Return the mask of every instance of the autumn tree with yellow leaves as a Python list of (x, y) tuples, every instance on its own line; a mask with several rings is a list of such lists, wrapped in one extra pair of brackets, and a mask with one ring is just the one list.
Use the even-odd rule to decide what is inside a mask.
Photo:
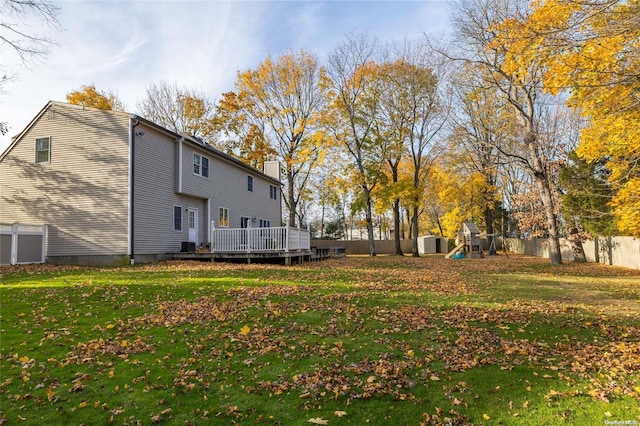
[(543, 136), (545, 123), (540, 117), (547, 107), (557, 102), (551, 95), (546, 95), (541, 85), (544, 72), (544, 64), (536, 57), (531, 57), (529, 61), (520, 63), (520, 67), (512, 67), (509, 57), (514, 41), (518, 39), (518, 33), (505, 24), (530, 14), (529, 2), (525, 0), (459, 0), (455, 5), (454, 23), (456, 27), (455, 42), (457, 49), (456, 58), (482, 70), (483, 84), (493, 87), (512, 110), (516, 117), (519, 134), (517, 140), (505, 153), (510, 159), (528, 172), (536, 186), (544, 212), (549, 244), (549, 259), (554, 264), (561, 264), (559, 210), (553, 195), (554, 185), (552, 171), (555, 158), (548, 155), (553, 149), (554, 141)]
[(404, 127), (402, 137), (409, 177), (409, 194), (404, 195), (403, 204), (409, 212), (410, 226), (410, 234), (412, 241), (412, 256), (419, 256), (418, 243), (421, 227), (420, 218), (424, 212), (425, 196), (425, 185), (430, 169), (444, 148), (444, 128), (450, 114), (450, 105), (444, 93), (444, 80), (445, 68), (425, 43), (416, 43), (406, 42), (399, 54), (399, 59), (392, 64), (396, 72), (389, 72), (395, 87), (393, 91), (393, 110), (396, 116), (403, 118), (400, 122)]
[(354, 35), (349, 36), (330, 53), (327, 66), (327, 75), (329, 84), (328, 99), (328, 112), (325, 119), (325, 125), (329, 133), (349, 160), (346, 171), (360, 190), (358, 197), (362, 202), (365, 218), (370, 256), (376, 256), (373, 223), (373, 208), (374, 202), (373, 193), (385, 177), (383, 169), (389, 156), (389, 148), (395, 145), (376, 131), (376, 123), (380, 115), (382, 86), (379, 74), (380, 69), (376, 64), (379, 48), (377, 41), (365, 35)]
[[(282, 164), (286, 186), (285, 204), (288, 211), (288, 226), (304, 223), (305, 216), (299, 205), (306, 192), (306, 188), (310, 177), (323, 158), (327, 143), (325, 133), (320, 125), (324, 106), (326, 86), (323, 85), (323, 71), (316, 57), (308, 52), (287, 53), (275, 58), (268, 57), (254, 69), (238, 73), (234, 93), (225, 94), (222, 102), (218, 104), (216, 121), (227, 131), (240, 136), (245, 152), (257, 148), (265, 154), (275, 153), (276, 158)], [(237, 120), (235, 124), (229, 122)]]
[(66, 98), (70, 104), (80, 105), (84, 106), (107, 110), (124, 111), (125, 107), (122, 101), (112, 92), (99, 91), (94, 84), (81, 86), (80, 90), (75, 90), (67, 93)]
[(610, 203), (619, 231), (640, 237), (640, 1), (593, 0), (589, 1), (540, 0), (531, 2), (529, 13), (513, 16), (492, 28), (510, 45), (504, 56), (505, 72), (518, 75), (532, 61), (538, 64), (540, 75), (538, 83), (547, 93), (568, 95), (568, 103), (588, 119), (588, 124), (582, 132), (577, 154), (584, 160), (595, 163), (604, 161), (610, 173), (608, 178), (614, 193)]
[(235, 92), (225, 92), (217, 103), (213, 121), (213, 125), (218, 136), (218, 146), (228, 153), (236, 156), (252, 167), (262, 170), (265, 162), (277, 159), (277, 153), (266, 138), (265, 131), (266, 123), (260, 120), (253, 120), (243, 105), (244, 100)]
[[(419, 235), (419, 220), (423, 198), (423, 182), (430, 166), (436, 156), (439, 146), (436, 137), (442, 128), (446, 119), (446, 112), (439, 95), (438, 88), (439, 81), (432, 69), (423, 62), (424, 57), (407, 48), (398, 59), (378, 65), (378, 73), (381, 83), (380, 114), (375, 126), (376, 132), (389, 143), (388, 156), (386, 160), (390, 176), (389, 182), (395, 195), (391, 200), (393, 211), (395, 231), (400, 229), (400, 201), (410, 210), (411, 220), (412, 256), (419, 256), (417, 240)], [(399, 168), (402, 162), (408, 170), (409, 179), (402, 183), (399, 178)], [(401, 255), (399, 232), (395, 232), (395, 253)]]

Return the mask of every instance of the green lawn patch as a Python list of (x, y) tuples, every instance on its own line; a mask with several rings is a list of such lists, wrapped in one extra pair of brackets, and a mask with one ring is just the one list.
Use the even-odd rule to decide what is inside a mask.
[(543, 260), (513, 255), (458, 261), (432, 256), (417, 259), (406, 257), (350, 258), (293, 266), (177, 262), (110, 268), (84, 268), (41, 265), (2, 268), (0, 326), (0, 424), (265, 424), (294, 425), (317, 424), (432, 425), (441, 424), (605, 424), (609, 422), (640, 422), (640, 272), (600, 265), (550, 265)]

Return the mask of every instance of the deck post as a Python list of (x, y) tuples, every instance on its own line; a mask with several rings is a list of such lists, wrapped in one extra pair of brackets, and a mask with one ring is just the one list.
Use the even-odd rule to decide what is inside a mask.
[(214, 238), (215, 228), (214, 222), (212, 219), (210, 226), (211, 231), (209, 236), (210, 240), (210, 250), (213, 254), (214, 250), (214, 242), (215, 242)]
[(247, 220), (247, 226), (243, 231), (245, 232), (246, 238), (245, 237), (246, 245), (246, 252), (249, 253), (251, 252), (251, 239), (250, 241), (251, 233), (250, 234), (251, 226), (251, 220)]
[(289, 235), (290, 233), (289, 228), (290, 230), (289, 226), (286, 226), (285, 229), (285, 252), (289, 253)]

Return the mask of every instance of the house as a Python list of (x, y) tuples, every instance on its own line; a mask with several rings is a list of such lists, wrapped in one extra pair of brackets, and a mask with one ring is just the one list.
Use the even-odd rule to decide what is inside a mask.
[(50, 101), (35, 117), (0, 156), (0, 223), (9, 224), (16, 222), (46, 225), (46, 258), (52, 263), (97, 264), (138, 263), (165, 259), (181, 250), (209, 246), (213, 229), (281, 226), (282, 212), (278, 163), (270, 164), (266, 174), (245, 164), (238, 159), (189, 136), (177, 134), (136, 115)]

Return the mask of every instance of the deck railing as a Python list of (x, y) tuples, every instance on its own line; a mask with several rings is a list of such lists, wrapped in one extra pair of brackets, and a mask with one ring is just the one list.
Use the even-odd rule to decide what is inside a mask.
[(244, 252), (248, 253), (255, 252), (287, 252), (305, 250), (310, 250), (310, 235), (308, 230), (298, 228), (284, 227), (244, 228), (215, 228), (212, 224), (211, 229), (211, 252), (235, 252), (239, 253)]

